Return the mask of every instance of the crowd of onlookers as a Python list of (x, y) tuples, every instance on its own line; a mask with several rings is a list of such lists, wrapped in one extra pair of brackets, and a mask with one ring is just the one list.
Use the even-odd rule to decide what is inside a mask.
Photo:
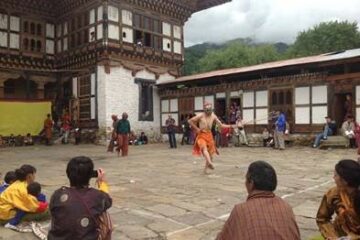
[[(66, 174), (69, 180), (69, 187), (61, 187), (52, 194), (50, 202), (48, 202), (45, 195), (41, 193), (41, 185), (35, 181), (37, 171), (35, 167), (28, 165), (23, 165), (18, 169), (5, 174), (4, 181), (0, 188), (0, 222), (7, 228), (18, 231), (26, 232), (26, 228), (19, 223), (23, 221), (37, 221), (51, 218), (52, 223), (46, 239), (110, 239), (113, 227), (110, 216), (107, 211), (112, 205), (108, 184), (105, 180), (105, 172), (101, 169), (95, 171), (93, 161), (87, 157), (74, 157), (67, 163)], [(247, 191), (247, 200), (234, 206), (229, 217), (218, 235), (217, 240), (283, 239), (300, 240), (300, 232), (292, 209), (286, 201), (274, 193), (279, 183), (275, 169), (268, 163), (264, 161), (255, 161), (249, 165), (245, 178), (245, 187)], [(324, 195), (317, 212), (316, 221), (320, 232), (325, 240), (351, 240), (360, 238), (360, 162), (346, 159), (340, 161), (335, 165), (334, 174), (335, 186), (330, 188)], [(97, 189), (90, 187), (90, 178), (96, 178)], [(31, 228), (37, 225), (31, 224)]]
[(8, 137), (3, 137), (1, 134), (0, 137), (0, 147), (12, 147), (29, 146), (34, 145), (34, 141), (33, 136), (29, 133), (24, 136), (20, 135), (14, 136), (14, 134), (10, 134), (10, 136)]

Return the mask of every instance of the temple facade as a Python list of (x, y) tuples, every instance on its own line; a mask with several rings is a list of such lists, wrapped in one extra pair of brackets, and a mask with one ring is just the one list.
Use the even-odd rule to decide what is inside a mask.
[(15, 100), (30, 101), (47, 100), (52, 102), (52, 113), (55, 120), (60, 117), (65, 108), (70, 112), (72, 120), (84, 128), (99, 128), (109, 131), (111, 126), (111, 115), (127, 112), (134, 130), (160, 132), (161, 120), (160, 99), (156, 82), (161, 81), (170, 81), (179, 76), (184, 57), (184, 39), (183, 26), (193, 13), (228, 2), (228, 0), (101, 0), (0, 0), (0, 100)]
[(225, 122), (229, 122), (231, 106), (236, 106), (240, 111), (246, 125), (246, 131), (250, 133), (261, 133), (264, 127), (271, 128), (273, 122), (269, 120), (270, 113), (275, 110), (280, 110), (284, 112), (290, 127), (290, 132), (300, 134), (311, 134), (321, 131), (325, 122), (325, 116), (330, 116), (340, 128), (347, 115), (352, 115), (360, 123), (360, 49), (354, 49), (346, 51), (337, 52), (302, 58), (267, 63), (253, 66), (215, 71), (188, 76), (180, 77), (174, 80), (162, 80), (158, 82), (161, 105), (162, 125), (164, 129), (166, 116), (170, 113), (181, 124), (189, 114), (195, 114), (202, 111), (204, 102), (213, 103), (216, 114)]

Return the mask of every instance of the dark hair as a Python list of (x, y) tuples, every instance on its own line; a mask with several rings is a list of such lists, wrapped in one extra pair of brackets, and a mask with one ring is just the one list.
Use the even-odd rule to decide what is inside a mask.
[(354, 207), (357, 214), (360, 215), (360, 165), (357, 161), (348, 159), (343, 159), (345, 160), (340, 160), (335, 166), (336, 173), (347, 183), (349, 187), (356, 188), (356, 192), (354, 196)]
[(247, 179), (253, 181), (256, 190), (270, 191), (274, 191), (276, 189), (277, 185), (277, 178), (275, 170), (270, 164), (264, 161), (257, 161), (252, 163), (251, 163), (248, 169), (247, 175)]
[(11, 171), (7, 172), (4, 178), (4, 182), (8, 184), (10, 184), (16, 181), (17, 179), (15, 172), (16, 171)]
[(41, 186), (38, 182), (34, 182), (30, 184), (27, 187), (28, 194), (32, 195), (36, 197), (41, 193)]
[(92, 174), (94, 170), (94, 166), (93, 161), (89, 158), (84, 156), (80, 156), (78, 157), (72, 158), (69, 162), (67, 166), (66, 172), (70, 182), (71, 187), (77, 187), (79, 188), (84, 187), (89, 185), (90, 178), (92, 177)]
[(26, 180), (27, 175), (36, 173), (36, 168), (30, 165), (24, 164), (26, 165), (23, 165), (18, 169), (15, 170), (15, 172), (17, 180), (24, 181)]

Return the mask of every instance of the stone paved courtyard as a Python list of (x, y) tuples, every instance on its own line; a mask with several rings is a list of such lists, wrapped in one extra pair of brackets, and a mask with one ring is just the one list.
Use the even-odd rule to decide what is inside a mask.
[[(49, 197), (53, 191), (63, 185), (68, 184), (65, 172), (66, 163), (72, 156), (83, 155), (90, 156), (95, 162), (96, 167), (101, 167), (106, 170), (113, 200), (113, 206), (110, 211), (115, 225), (113, 239), (167, 239), (171, 240), (214, 239), (226, 219), (234, 204), (246, 200), (246, 190), (244, 186), (244, 180), (247, 167), (253, 160), (268, 160), (277, 170), (279, 184), (276, 193), (286, 199), (294, 209), (303, 239), (309, 239), (313, 236), (318, 234), (314, 218), (323, 193), (333, 184), (332, 179), (334, 165), (340, 158), (356, 158), (355, 150), (318, 150), (294, 147), (285, 151), (277, 151), (266, 148), (228, 148), (220, 149), (220, 156), (216, 158), (215, 164), (216, 170), (210, 175), (202, 175), (203, 160), (192, 156), (190, 146), (180, 146), (175, 150), (170, 149), (164, 144), (130, 147), (130, 156), (126, 158), (119, 158), (115, 155), (106, 153), (103, 146), (86, 145), (74, 146), (70, 145), (49, 147), (41, 146), (0, 149), (0, 172), (4, 173), (26, 163), (34, 165), (38, 170), (37, 179), (43, 186), (44, 193)], [(22, 234), (0, 227), (0, 239), (25, 240), (36, 239), (30, 234)]]

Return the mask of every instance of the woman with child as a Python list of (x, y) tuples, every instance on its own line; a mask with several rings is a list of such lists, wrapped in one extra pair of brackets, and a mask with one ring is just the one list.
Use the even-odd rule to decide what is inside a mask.
[(6, 223), (5, 227), (13, 229), (16, 229), (16, 226), (20, 221), (23, 216), (29, 213), (36, 214), (31, 216), (35, 218), (38, 217), (40, 213), (45, 213), (39, 216), (48, 217), (46, 210), (48, 209), (48, 203), (45, 201), (39, 201), (37, 197), (28, 192), (28, 187), (35, 182), (36, 169), (30, 165), (24, 165), (15, 170), (15, 176), (10, 179), (4, 179), (8, 182), (0, 196), (0, 222)]

